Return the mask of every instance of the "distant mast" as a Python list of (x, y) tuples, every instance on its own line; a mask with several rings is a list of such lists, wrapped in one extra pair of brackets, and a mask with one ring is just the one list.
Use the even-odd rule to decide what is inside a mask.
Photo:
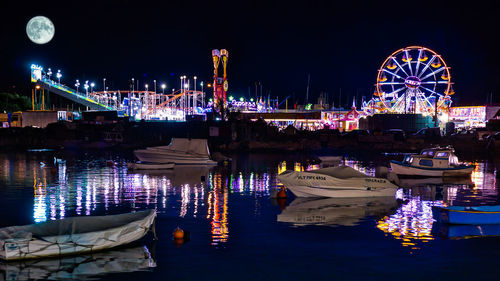
[(308, 103), (309, 90), (310, 82), (310, 74), (308, 74), (308, 79), (306, 93), (306, 100), (305, 105), (309, 104)]

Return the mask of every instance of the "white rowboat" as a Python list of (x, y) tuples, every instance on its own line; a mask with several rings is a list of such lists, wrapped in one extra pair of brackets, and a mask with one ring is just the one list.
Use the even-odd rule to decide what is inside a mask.
[(146, 235), (155, 220), (156, 214), (155, 210), (147, 210), (138, 212), (118, 215), (75, 217), (35, 224), (22, 226), (13, 226), (0, 229), (0, 259), (7, 260), (16, 260), (49, 257), (92, 252), (111, 248), (130, 243), (140, 239)]

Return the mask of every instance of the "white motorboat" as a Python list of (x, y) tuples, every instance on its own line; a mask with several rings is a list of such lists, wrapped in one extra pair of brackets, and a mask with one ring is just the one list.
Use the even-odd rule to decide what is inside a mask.
[(358, 198), (296, 198), (284, 209), (282, 213), (277, 216), (277, 221), (282, 222), (292, 223), (297, 226), (309, 225), (352, 226), (357, 224), (367, 216), (381, 217), (387, 215), (393, 211), (398, 207), (398, 201), (393, 197), (360, 197)]
[(475, 167), (474, 165), (467, 165), (459, 163), (457, 157), (454, 153), (454, 148), (447, 146), (449, 147), (439, 147), (423, 149), (420, 154), (407, 154), (402, 161), (391, 160), (390, 164), (392, 172), (398, 175), (411, 176), (438, 177), (459, 176), (467, 176), (471, 174)]
[(298, 197), (373, 197), (394, 196), (398, 187), (386, 179), (368, 176), (348, 166), (338, 166), (303, 172), (290, 171), (286, 171), (278, 176), (278, 180), (295, 195)]
[(38, 259), (15, 261), (4, 263), (0, 263), (0, 271), (5, 272), (5, 279), (0, 278), (0, 280), (86, 280), (96, 280), (113, 273), (124, 273), (142, 271), (149, 271), (156, 267), (156, 263), (153, 258), (150, 252), (146, 246), (136, 246), (136, 247), (92, 253), (81, 255), (47, 259)]
[(156, 218), (156, 210), (147, 210), (133, 213), (103, 216), (89, 216), (75, 217), (29, 225), (0, 228), (0, 259), (7, 260), (16, 260), (49, 257), (92, 252), (111, 248), (130, 243), (140, 239), (146, 235)]
[(134, 154), (141, 162), (158, 163), (169, 163), (193, 165), (198, 165), (202, 164), (207, 165), (214, 165), (218, 163), (210, 159), (210, 153), (206, 139), (173, 138), (169, 146), (163, 146), (149, 147), (145, 149), (135, 150)]
[(127, 163), (127, 168), (133, 170), (156, 170), (173, 169), (175, 165), (174, 163), (148, 163), (138, 162), (135, 162), (131, 163)]

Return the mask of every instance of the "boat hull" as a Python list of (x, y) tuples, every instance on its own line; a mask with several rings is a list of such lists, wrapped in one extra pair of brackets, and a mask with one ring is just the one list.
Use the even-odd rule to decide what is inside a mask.
[(397, 189), (395, 188), (383, 188), (371, 189), (366, 187), (360, 188), (345, 187), (325, 188), (318, 187), (298, 186), (286, 186), (295, 196), (300, 197), (328, 197), (343, 198), (366, 197), (387, 197), (391, 196), (394, 197)]
[(278, 179), (297, 197), (343, 197), (347, 198), (354, 197), (379, 197), (394, 196), (398, 187), (391, 183), (386, 179), (379, 178), (365, 177), (339, 178), (327, 175), (310, 172), (289, 172), (278, 175)]
[(436, 177), (449, 177), (466, 176), (471, 174), (475, 167), (470, 166), (451, 168), (429, 168), (419, 167), (407, 165), (397, 161), (391, 161), (390, 164), (392, 172), (399, 175), (413, 176)]
[[(4, 228), (0, 229), (0, 234), (22, 232), (30, 234), (30, 236), (4, 239), (0, 239), (0, 259), (7, 260), (17, 260), (50, 257), (93, 252), (112, 248), (130, 243), (140, 239), (146, 235), (154, 221), (156, 217), (156, 212), (152, 210), (112, 216), (90, 217), (78, 217), (25, 226), (17, 226)], [(105, 226), (107, 223), (111, 227), (88, 232), (78, 233), (74, 233), (75, 229), (86, 227), (92, 227), (92, 223), (99, 223)], [(63, 234), (56, 235), (36, 235), (31, 235), (31, 232), (41, 229), (53, 230), (54, 228)], [(134, 219), (139, 218), (124, 225), (112, 227), (113, 223), (118, 221)]]
[(127, 163), (127, 167), (130, 169), (135, 170), (154, 170), (173, 169), (175, 165), (176, 164), (172, 163), (158, 164), (154, 163)]
[(218, 164), (215, 161), (211, 160), (207, 157), (196, 157), (186, 154), (183, 155), (178, 153), (169, 154), (167, 153), (162, 153), (158, 151), (146, 149), (144, 150), (140, 150), (134, 151), (134, 155), (142, 162), (156, 163), (160, 163), (164, 164), (167, 163), (171, 163), (183, 165), (214, 165)]
[(500, 211), (488, 211), (466, 210), (459, 210), (450, 208), (442, 207), (433, 207), (433, 215), (435, 219), (442, 223), (455, 224), (479, 225), (486, 224), (500, 224)]

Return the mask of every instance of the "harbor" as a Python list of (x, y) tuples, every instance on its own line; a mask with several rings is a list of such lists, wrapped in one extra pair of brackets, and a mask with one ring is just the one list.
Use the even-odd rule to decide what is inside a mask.
[[(201, 274), (210, 279), (226, 276), (236, 276), (242, 263), (234, 261), (252, 257), (252, 264), (267, 266), (266, 270), (249, 273), (239, 279), (246, 280), (276, 276), (301, 279), (312, 275), (309, 267), (282, 268), (295, 260), (314, 255), (310, 260), (317, 266), (326, 266), (334, 262), (338, 274), (355, 271), (348, 276), (363, 279), (385, 275), (379, 268), (390, 262), (394, 267), (392, 274), (406, 274), (410, 271), (416, 271), (410, 279), (415, 280), (426, 277), (427, 273), (416, 270), (422, 266), (434, 267), (439, 263), (439, 272), (447, 277), (455, 275), (474, 276), (478, 274), (474, 268), (482, 265), (481, 278), (496, 277), (495, 267), (486, 265), (494, 260), (496, 249), (495, 238), (484, 238), (472, 228), (456, 237), (455, 226), (440, 223), (432, 219), (432, 206), (459, 205), (498, 204), (498, 164), (483, 160), (473, 162), (477, 166), (469, 179), (455, 181), (451, 179), (441, 182), (426, 178), (404, 184), (409, 187), (398, 190), (397, 199), (386, 203), (380, 199), (364, 201), (354, 198), (346, 203), (334, 198), (306, 200), (294, 197), (290, 192), (285, 200), (271, 198), (271, 194), (278, 186), (277, 174), (285, 170), (303, 171), (321, 168), (316, 154), (232, 154), (232, 162), (226, 166), (189, 168), (179, 166), (170, 171), (132, 171), (127, 169), (126, 163), (133, 160), (133, 154), (116, 152), (69, 152), (62, 154), (49, 151), (1, 152), (0, 193), (2, 212), (12, 214), (2, 220), (0, 227), (62, 219), (67, 217), (122, 214), (133, 210), (156, 209), (158, 213), (156, 224), (157, 242), (149, 234), (143, 244), (151, 255), (151, 259), (135, 255), (133, 249), (122, 250), (95, 255), (84, 263), (125, 260), (134, 264), (112, 272), (88, 272), (81, 278), (135, 278), (139, 276), (155, 279), (160, 278), (195, 279)], [(376, 166), (388, 164), (390, 159), (399, 159), (399, 155), (376, 154), (369, 157), (347, 154), (343, 163), (368, 175), (375, 175)], [(42, 278), (53, 276), (54, 268), (63, 273), (66, 269), (57, 259), (44, 262), (30, 262), (37, 268), (44, 264), (46, 270)], [(10, 263), (1, 269), (11, 276), (20, 276), (32, 268), (29, 263), (18, 265)], [(172, 238), (172, 231), (178, 226), (190, 233), (190, 241), (177, 245)], [(232, 266), (222, 270), (209, 269), (206, 261), (209, 257), (214, 264), (224, 263)], [(67, 160), (61, 164), (53, 164), (54, 155)], [(73, 258), (69, 264), (78, 265), (78, 259)], [(200, 267), (197, 271), (187, 270), (193, 266)], [(113, 167), (106, 164), (107, 160), (113, 160)], [(456, 266), (462, 266), (463, 270), (456, 272)], [(360, 265), (359, 260), (371, 261)], [(499, 234), (491, 231), (483, 235)], [(468, 255), (459, 254), (467, 249)], [(317, 275), (321, 279), (322, 273), (315, 271)], [(471, 235), (479, 238), (466, 239)]]
[(0, 52), (0, 264), (0, 281), (31, 280), (378, 280), (401, 278), (408, 280), (497, 280), (500, 272), (497, 265), (500, 240), (500, 110), (498, 52), (491, 43), (500, 9), (493, 3), (430, 2), (411, 3), (328, 1), (243, 1), (221, 2), (179, 1), (155, 2), (110, 0), (98, 3), (51, 1), (38, 5), (10, 2), (0, 12), (5, 43)]

